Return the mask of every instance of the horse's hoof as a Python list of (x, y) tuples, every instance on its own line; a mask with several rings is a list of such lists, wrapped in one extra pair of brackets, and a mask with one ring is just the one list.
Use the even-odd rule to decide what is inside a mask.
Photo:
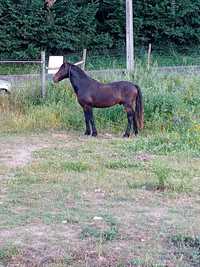
[(88, 136), (92, 133), (88, 131), (87, 130), (84, 134)]
[(98, 136), (97, 135), (97, 132), (93, 132), (92, 135), (94, 137)]
[(123, 136), (125, 138), (129, 138), (130, 134), (125, 133)]

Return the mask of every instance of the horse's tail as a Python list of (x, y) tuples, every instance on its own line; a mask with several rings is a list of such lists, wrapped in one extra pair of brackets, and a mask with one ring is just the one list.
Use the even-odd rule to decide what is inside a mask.
[(144, 113), (143, 102), (141, 90), (139, 86), (135, 85), (135, 86), (137, 89), (138, 93), (136, 99), (135, 111), (137, 124), (139, 129), (142, 129), (144, 126)]

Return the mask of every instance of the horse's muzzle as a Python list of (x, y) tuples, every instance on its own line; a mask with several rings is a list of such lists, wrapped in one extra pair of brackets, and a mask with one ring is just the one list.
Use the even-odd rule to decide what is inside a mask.
[(56, 83), (59, 81), (57, 77), (56, 76), (55, 74), (53, 77), (53, 82)]

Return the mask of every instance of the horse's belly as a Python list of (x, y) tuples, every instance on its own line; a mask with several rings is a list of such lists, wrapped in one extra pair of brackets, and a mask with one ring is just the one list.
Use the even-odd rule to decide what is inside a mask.
[(105, 100), (99, 101), (95, 101), (93, 102), (93, 106), (97, 108), (104, 108), (113, 106), (120, 103), (119, 102), (119, 101), (112, 99), (114, 100), (106, 99)]

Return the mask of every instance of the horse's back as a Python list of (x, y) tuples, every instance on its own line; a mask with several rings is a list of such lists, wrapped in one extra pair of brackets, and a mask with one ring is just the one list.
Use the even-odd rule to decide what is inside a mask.
[(114, 88), (118, 89), (123, 90), (127, 89), (133, 91), (131, 90), (135, 91), (136, 90), (137, 92), (137, 88), (132, 82), (126, 81), (114, 81), (116, 82), (112, 82), (105, 85), (112, 87), (113, 88)]

